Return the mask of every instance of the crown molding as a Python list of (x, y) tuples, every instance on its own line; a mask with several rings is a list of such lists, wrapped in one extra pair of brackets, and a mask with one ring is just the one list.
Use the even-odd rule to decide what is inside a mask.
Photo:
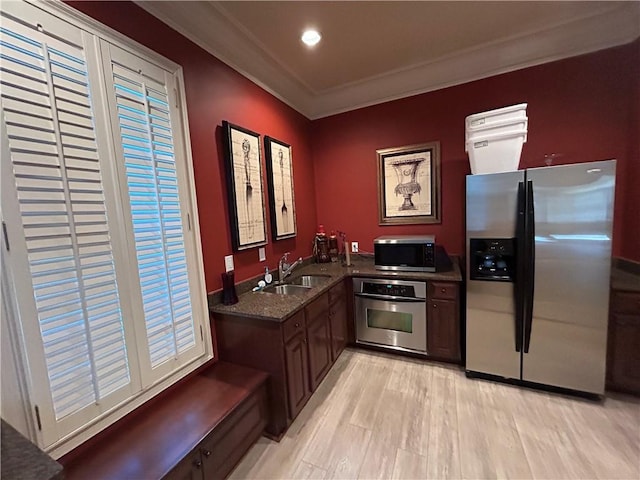
[(290, 75), (283, 72), (271, 56), (257, 45), (223, 15), (212, 3), (206, 2), (157, 1), (135, 0), (134, 3), (244, 76), (300, 113), (308, 117), (308, 112), (312, 111), (312, 96), (307, 88)]
[[(543, 29), (488, 43), (429, 62), (402, 69), (319, 93), (313, 92), (278, 63), (257, 41), (228, 19), (220, 9), (207, 2), (162, 2), (136, 1), (138, 5), (285, 103), (312, 120), (360, 108), (436, 90), (500, 74), (629, 43), (640, 36), (640, 3), (632, 2), (604, 11), (599, 14), (575, 19)], [(188, 14), (182, 7), (189, 4)]]
[(444, 88), (570, 57), (629, 43), (640, 36), (640, 9), (629, 9), (623, 7), (608, 11), (600, 15), (584, 18), (538, 31), (489, 43), (429, 62), (341, 87), (323, 94), (322, 102), (314, 104), (315, 109), (308, 113), (309, 118), (316, 119), (356, 109)]

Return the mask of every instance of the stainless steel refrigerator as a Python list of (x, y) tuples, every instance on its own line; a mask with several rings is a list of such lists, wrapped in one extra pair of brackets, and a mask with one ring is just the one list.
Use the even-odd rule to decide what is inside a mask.
[(466, 282), (466, 368), (468, 376), (483, 375), (597, 394), (604, 392), (615, 174), (615, 160), (537, 168), (503, 173), (467, 176), (466, 189)]

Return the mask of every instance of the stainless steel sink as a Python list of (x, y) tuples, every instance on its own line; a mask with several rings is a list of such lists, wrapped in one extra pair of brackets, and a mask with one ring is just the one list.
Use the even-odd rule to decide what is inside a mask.
[(310, 290), (311, 286), (307, 286), (288, 284), (284, 284), (280, 285), (272, 285), (267, 287), (262, 290), (265, 292), (278, 294), (289, 295), (302, 294)]
[(317, 274), (315, 275), (303, 275), (292, 279), (288, 281), (289, 284), (298, 286), (313, 287), (320, 285), (324, 283), (330, 279), (330, 275)]

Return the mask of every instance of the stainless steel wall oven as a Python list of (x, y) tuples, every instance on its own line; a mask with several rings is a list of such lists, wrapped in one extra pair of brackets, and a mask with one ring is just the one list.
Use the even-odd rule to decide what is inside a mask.
[(398, 280), (353, 278), (356, 339), (356, 343), (372, 345), (397, 350), (406, 351), (427, 355), (426, 314), (426, 282)]

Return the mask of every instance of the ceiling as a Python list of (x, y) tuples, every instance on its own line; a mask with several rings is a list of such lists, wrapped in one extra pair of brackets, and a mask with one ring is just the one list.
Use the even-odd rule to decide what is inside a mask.
[[(493, 2), (433, 1), (283, 1), (139, 1), (137, 4), (306, 116), (312, 119), (462, 83), (534, 65), (627, 43), (640, 36), (640, 2), (558, 1)], [(318, 29), (324, 38), (317, 46), (310, 49), (300, 42), (301, 31), (310, 27)]]

